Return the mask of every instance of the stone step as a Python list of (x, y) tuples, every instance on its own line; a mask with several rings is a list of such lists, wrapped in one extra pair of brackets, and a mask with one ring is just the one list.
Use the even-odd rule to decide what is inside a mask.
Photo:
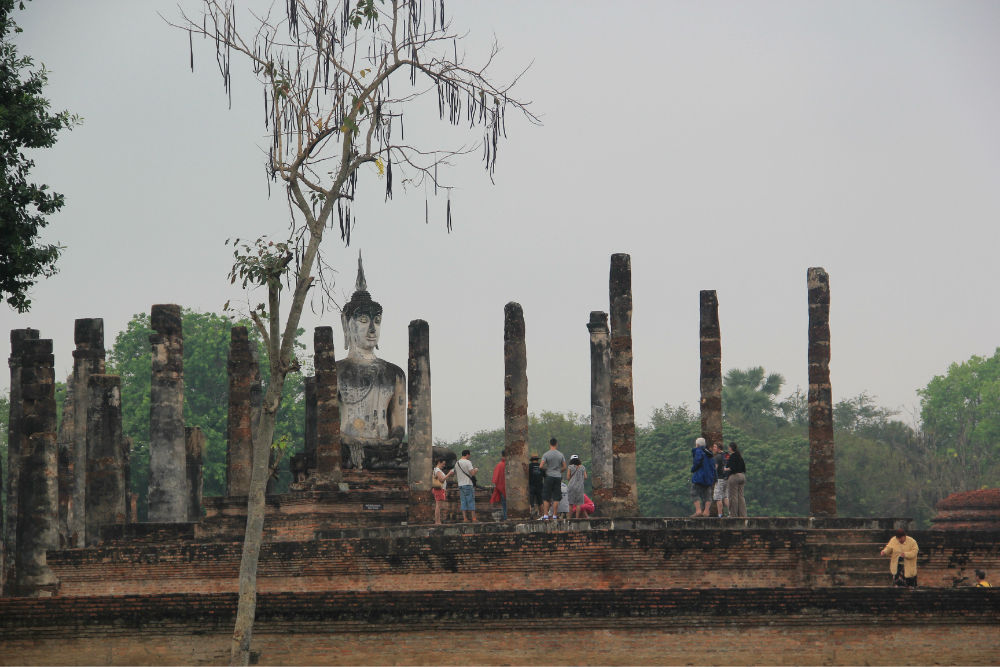
[(822, 558), (853, 557), (876, 557), (885, 558), (878, 555), (881, 549), (885, 546), (884, 543), (866, 542), (839, 542), (841, 543), (809, 544), (807, 548), (810, 552)]

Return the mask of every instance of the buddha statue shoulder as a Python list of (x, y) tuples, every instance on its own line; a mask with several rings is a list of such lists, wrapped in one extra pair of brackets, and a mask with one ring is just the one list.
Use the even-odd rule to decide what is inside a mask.
[(368, 291), (360, 256), (355, 293), (340, 313), (348, 355), (337, 363), (338, 392), (343, 450), (343, 467), (371, 469), (406, 469), (408, 460), (404, 439), (406, 419), (406, 376), (401, 368), (376, 356), (382, 317), (382, 306), (373, 300)]

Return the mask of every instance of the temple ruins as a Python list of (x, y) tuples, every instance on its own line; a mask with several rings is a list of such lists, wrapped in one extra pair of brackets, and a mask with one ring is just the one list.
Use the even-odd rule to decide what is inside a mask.
[[(315, 375), (305, 378), (304, 439), (288, 462), (293, 479), (286, 494), (269, 487), (257, 579), (257, 607), (250, 659), (257, 664), (550, 663), (557, 657), (529, 641), (538, 628), (578, 649), (571, 660), (589, 664), (736, 663), (895, 664), (904, 650), (909, 662), (980, 663), (1000, 621), (998, 593), (963, 589), (976, 567), (1000, 572), (1000, 501), (993, 491), (957, 494), (943, 502), (934, 530), (915, 530), (906, 517), (838, 517), (830, 377), (830, 280), (823, 268), (808, 268), (801, 322), (808, 325), (810, 516), (691, 519), (640, 515), (633, 376), (632, 333), (632, 266), (629, 254), (611, 255), (607, 300), (598, 295), (587, 323), (590, 359), (591, 479), (598, 514), (588, 519), (531, 521), (528, 503), (528, 342), (524, 310), (513, 300), (503, 310), (503, 410), (508, 521), (490, 501), (492, 487), (480, 483), (474, 491), (480, 523), (459, 524), (458, 489), (448, 484), (444, 526), (432, 525), (431, 462), (440, 455), (451, 467), (457, 454), (434, 446), (429, 322), (409, 322), (406, 370), (376, 355), (384, 309), (373, 299), (360, 259), (354, 292), (340, 315), (345, 353), (338, 360), (334, 327), (320, 325), (312, 334)], [(183, 319), (178, 304), (152, 305), (148, 521), (138, 522), (131, 478), (132, 442), (122, 434), (121, 378), (105, 374), (103, 319), (76, 319), (73, 372), (57, 430), (53, 342), (32, 329), (11, 330), (8, 476), (0, 567), (0, 662), (23, 664), (215, 664), (228, 662), (254, 457), (272, 449), (256, 440), (262, 393), (259, 355), (245, 326), (230, 329), (225, 496), (204, 496), (205, 434), (184, 420)], [(722, 442), (722, 355), (719, 293), (706, 289), (699, 294), (700, 377), (670, 378), (700, 392), (701, 434), (711, 444)], [(884, 559), (874, 556), (895, 529), (906, 527), (920, 544), (920, 589), (904, 596), (889, 587)], [(469, 647), (459, 656), (440, 644), (442, 633)], [(403, 326), (389, 315), (385, 335), (403, 336)], [(556, 591), (551, 586), (554, 571), (567, 579)]]

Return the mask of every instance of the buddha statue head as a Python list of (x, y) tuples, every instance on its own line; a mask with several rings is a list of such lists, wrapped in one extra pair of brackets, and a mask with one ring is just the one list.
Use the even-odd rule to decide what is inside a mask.
[(378, 349), (382, 311), (382, 306), (373, 300), (368, 292), (360, 252), (359, 254), (356, 287), (351, 299), (344, 307), (341, 313), (341, 319), (345, 337), (345, 348), (349, 350), (348, 357), (375, 358), (374, 350)]

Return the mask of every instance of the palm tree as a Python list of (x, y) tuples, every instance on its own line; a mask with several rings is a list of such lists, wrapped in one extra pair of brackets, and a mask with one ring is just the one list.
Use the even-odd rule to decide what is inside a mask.
[(744, 370), (736, 368), (730, 369), (723, 378), (722, 399), (724, 416), (728, 419), (734, 419), (752, 426), (760, 425), (764, 421), (769, 421), (774, 416), (777, 406), (774, 400), (779, 394), (785, 381), (784, 377), (779, 373), (766, 374), (765, 369), (759, 366)]

